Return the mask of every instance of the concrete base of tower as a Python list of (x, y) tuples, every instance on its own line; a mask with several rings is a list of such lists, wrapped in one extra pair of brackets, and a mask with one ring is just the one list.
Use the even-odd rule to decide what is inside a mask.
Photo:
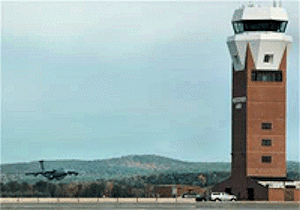
[(214, 186), (212, 189), (213, 192), (225, 192), (236, 195), (239, 201), (240, 200), (250, 200), (263, 201), (267, 201), (268, 199), (268, 186), (264, 186), (258, 183), (259, 182), (254, 179), (249, 177), (247, 177), (244, 179), (235, 179), (232, 177)]

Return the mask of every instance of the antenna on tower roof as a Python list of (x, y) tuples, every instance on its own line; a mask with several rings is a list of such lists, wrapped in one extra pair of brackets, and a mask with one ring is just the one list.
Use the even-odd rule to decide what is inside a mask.
[(282, 7), (282, 2), (283, 1), (279, 0), (279, 7)]
[(254, 5), (253, 1), (249, 1), (248, 3), (248, 7), (254, 7)]
[(276, 7), (276, 2), (277, 1), (273, 0), (273, 7)]

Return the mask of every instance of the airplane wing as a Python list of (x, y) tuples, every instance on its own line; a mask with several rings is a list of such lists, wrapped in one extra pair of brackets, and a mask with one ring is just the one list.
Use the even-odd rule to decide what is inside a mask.
[(68, 173), (67, 171), (68, 175), (70, 175), (74, 174), (76, 177), (79, 173), (75, 171), (68, 171)]
[(53, 171), (44, 171), (44, 174), (53, 174), (57, 171), (55, 170), (51, 170)]
[(52, 171), (37, 172), (33, 172), (25, 173), (25, 175), (31, 175), (36, 176), (40, 174), (43, 175), (43, 174), (46, 175), (55, 173), (56, 170), (52, 170)]
[(30, 173), (25, 173), (26, 177), (28, 175), (30, 175), (36, 176), (43, 173), (41, 172), (28, 172)]

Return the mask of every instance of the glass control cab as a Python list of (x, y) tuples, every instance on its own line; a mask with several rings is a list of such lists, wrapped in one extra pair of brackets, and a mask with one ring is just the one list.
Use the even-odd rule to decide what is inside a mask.
[(287, 25), (287, 21), (267, 20), (243, 20), (241, 21), (237, 21), (233, 22), (233, 27), (235, 34), (239, 34), (245, 32), (253, 32), (268, 31), (273, 32), (284, 33), (286, 29)]

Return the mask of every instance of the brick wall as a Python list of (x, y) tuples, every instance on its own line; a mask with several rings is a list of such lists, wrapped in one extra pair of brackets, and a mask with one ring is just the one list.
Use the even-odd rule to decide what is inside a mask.
[(278, 188), (269, 188), (268, 197), (269, 195), (269, 201), (284, 201), (284, 196), (285, 195), (284, 191), (285, 193), (284, 189)]
[(300, 189), (294, 189), (294, 201), (300, 201)]

